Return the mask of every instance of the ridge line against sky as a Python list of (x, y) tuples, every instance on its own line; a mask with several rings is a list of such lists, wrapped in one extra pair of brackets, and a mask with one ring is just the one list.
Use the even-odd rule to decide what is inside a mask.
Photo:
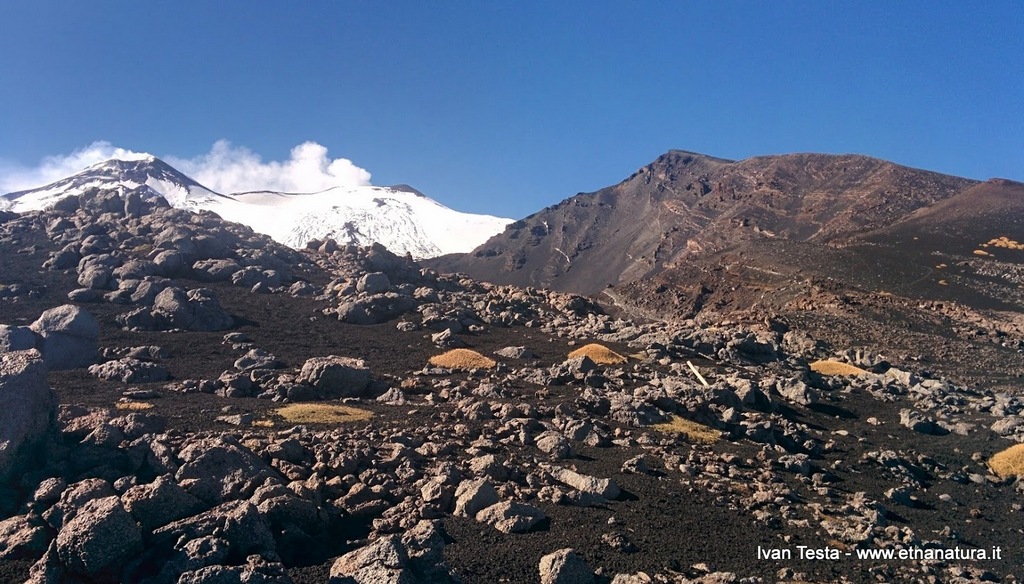
[(104, 139), (107, 146), (153, 153), (189, 175), (188, 163), (235, 160), (248, 178), (272, 183), (258, 188), (322, 179), (408, 183), (446, 205), (462, 211), (520, 218), (579, 192), (615, 184), (671, 148), (733, 159), (796, 152), (857, 153), (924, 169), (981, 180), (996, 176), (1024, 181), (1024, 4), (1015, 1), (834, 3), (674, 2), (444, 3), (311, 2), (285, 7), (240, 2), (173, 4), (42, 0), (6, 5), (0, 26), (0, 174), (29, 173)]

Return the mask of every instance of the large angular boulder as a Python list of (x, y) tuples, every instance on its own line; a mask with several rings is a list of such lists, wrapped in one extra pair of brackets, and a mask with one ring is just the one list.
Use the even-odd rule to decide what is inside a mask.
[(121, 498), (125, 507), (147, 532), (200, 512), (205, 508), (202, 502), (188, 493), (173, 481), (172, 476), (166, 475), (157, 478), (153, 483), (133, 486), (127, 490)]
[(65, 305), (45, 311), (30, 327), (41, 339), (39, 347), (47, 367), (51, 370), (70, 369), (89, 365), (95, 360), (97, 349), (97, 340), (99, 333), (99, 324), (91, 314), (74, 305)]
[(87, 502), (70, 521), (61, 528), (56, 541), (58, 554), (62, 562), (71, 573), (97, 579), (116, 579), (125, 564), (143, 551), (142, 534), (131, 515), (126, 511), (117, 497), (105, 497)]
[(17, 474), (25, 465), (43, 454), (47, 441), (56, 432), (57, 400), (46, 380), (46, 367), (37, 350), (4, 353), (0, 354), (0, 483)]
[(552, 466), (548, 471), (554, 479), (581, 492), (598, 496), (608, 500), (617, 498), (621, 491), (616, 482), (609, 478), (599, 478), (583, 474), (570, 469)]
[(36, 515), (19, 515), (0, 521), (0, 561), (34, 558), (41, 556), (48, 546), (52, 537), (46, 524)]
[(503, 501), (485, 508), (476, 514), (476, 520), (490, 525), (504, 533), (526, 533), (542, 522), (546, 517), (542, 510), (534, 506), (516, 502)]
[(222, 309), (216, 296), (212, 290), (202, 288), (185, 291), (179, 288), (165, 288), (155, 298), (152, 315), (161, 328), (179, 329), (193, 331), (219, 331), (231, 328), (234, 323), (233, 318)]
[(205, 538), (215, 537), (229, 544), (224, 558), (218, 558), (227, 563), (240, 563), (253, 553), (269, 560), (276, 560), (277, 556), (274, 539), (266, 520), (252, 503), (245, 501), (231, 501), (194, 516), (173, 522), (154, 531), (151, 541), (153, 548), (163, 549), (188, 547), (185, 542), (201, 541)]
[(386, 292), (372, 295), (357, 301), (344, 302), (337, 308), (338, 319), (346, 323), (365, 325), (382, 323), (406, 313), (415, 310), (418, 303), (413, 297), (403, 294), (399, 294), (392, 292)]
[(300, 383), (312, 386), (320, 398), (327, 399), (350, 397), (359, 397), (364, 395), (371, 381), (371, 374), (364, 361), (357, 359), (332, 355), (325, 357), (316, 357), (309, 359), (304, 363), (297, 380)]
[(89, 373), (103, 380), (117, 380), (127, 383), (145, 383), (169, 380), (169, 374), (165, 368), (155, 363), (140, 360), (129, 357), (90, 366)]
[(175, 479), (188, 493), (209, 504), (217, 504), (225, 501), (250, 497), (267, 479), (280, 480), (278, 473), (249, 449), (232, 441), (217, 437), (195, 439), (182, 448), (179, 457), (183, 463), (176, 473)]
[(546, 555), (542, 557), (539, 566), (540, 580), (542, 584), (592, 584), (595, 580), (594, 573), (587, 565), (583, 558), (571, 548), (565, 548)]

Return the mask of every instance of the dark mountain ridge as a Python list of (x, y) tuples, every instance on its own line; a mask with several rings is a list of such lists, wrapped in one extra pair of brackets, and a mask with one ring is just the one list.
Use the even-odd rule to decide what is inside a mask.
[(549, 287), (560, 290), (594, 294), (608, 286), (642, 279), (700, 256), (714, 253), (741, 242), (768, 238), (835, 244), (894, 223), (915, 211), (951, 197), (975, 185), (977, 181), (909, 168), (866, 156), (852, 155), (798, 154), (756, 157), (734, 162), (683, 151), (669, 151), (619, 184), (591, 193), (579, 194), (515, 223), (471, 254), (443, 258), (435, 265), (501, 283)]

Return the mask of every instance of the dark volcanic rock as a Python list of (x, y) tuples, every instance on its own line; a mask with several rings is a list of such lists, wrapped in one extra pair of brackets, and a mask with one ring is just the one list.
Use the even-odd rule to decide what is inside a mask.
[(117, 497), (107, 497), (88, 501), (74, 517), (61, 528), (56, 540), (58, 556), (70, 572), (91, 578), (116, 578), (126, 562), (139, 554), (143, 548), (142, 535), (134, 520), (121, 504)]

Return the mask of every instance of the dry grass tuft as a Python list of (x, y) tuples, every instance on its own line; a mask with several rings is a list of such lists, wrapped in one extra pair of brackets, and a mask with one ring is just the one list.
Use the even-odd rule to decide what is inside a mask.
[(1011, 239), (1006, 236), (1002, 236), (991, 240), (984, 246), (992, 246), (1006, 249), (1019, 250), (1024, 250), (1024, 244)]
[(118, 410), (127, 411), (140, 411), (152, 409), (154, 406), (152, 403), (139, 401), (120, 401), (115, 404), (115, 408)]
[(710, 444), (718, 441), (721, 437), (721, 432), (713, 428), (681, 417), (674, 414), (669, 422), (651, 425), (651, 428), (659, 432), (667, 433), (682, 434), (691, 440), (695, 442)]
[(584, 356), (588, 357), (597, 364), (606, 365), (618, 365), (626, 362), (627, 358), (600, 344), (592, 343), (581, 347), (567, 354), (569, 358), (575, 358)]
[(369, 411), (343, 405), (315, 403), (301, 403), (287, 406), (276, 410), (276, 414), (280, 416), (290, 423), (308, 424), (312, 423), (319, 424), (331, 424), (369, 420), (373, 414)]
[(1017, 444), (996, 454), (989, 460), (988, 465), (995, 474), (1003, 478), (1007, 478), (1013, 476), (1020, 477), (1024, 477), (1024, 444)]
[(452, 369), (468, 370), (475, 369), (490, 369), (496, 366), (497, 362), (473, 350), (458, 348), (439, 355), (434, 356), (429, 359), (429, 363), (434, 366)]
[(267, 419), (261, 419), (255, 421), (250, 424), (254, 427), (271, 428), (275, 426), (273, 420)]
[(819, 360), (810, 364), (811, 370), (823, 375), (858, 375), (867, 373), (867, 371), (853, 365), (836, 361), (826, 360)]

